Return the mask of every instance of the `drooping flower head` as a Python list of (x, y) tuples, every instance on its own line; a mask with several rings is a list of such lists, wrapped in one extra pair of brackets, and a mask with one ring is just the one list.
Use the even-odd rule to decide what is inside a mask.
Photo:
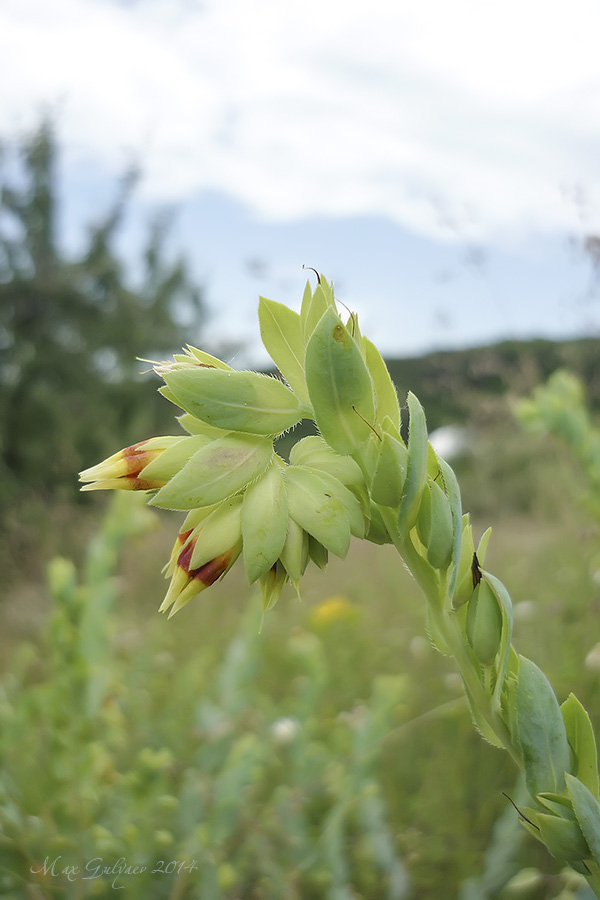
[[(297, 588), (310, 560), (323, 567), (330, 552), (344, 558), (352, 535), (382, 543), (390, 539), (369, 493), (383, 444), (392, 464), (405, 449), (400, 436), (400, 412), (394, 387), (377, 349), (361, 335), (354, 314), (345, 324), (337, 310), (332, 285), (322, 278), (314, 291), (306, 287), (299, 314), (276, 302), (261, 298), (258, 310), (262, 340), (280, 372), (280, 377), (233, 369), (222, 361), (193, 347), (154, 367), (165, 383), (160, 392), (183, 412), (178, 419), (186, 434), (150, 439), (131, 446), (80, 474), (86, 490), (122, 488), (150, 492), (149, 505), (187, 512), (165, 572), (172, 580), (160, 611), (175, 612), (225, 574), (241, 554), (249, 582), (260, 585), (265, 609), (274, 605), (288, 580)], [(312, 419), (321, 433), (296, 442), (287, 461), (275, 452), (274, 440), (304, 419)], [(385, 457), (379, 468), (378, 484), (385, 484)]]

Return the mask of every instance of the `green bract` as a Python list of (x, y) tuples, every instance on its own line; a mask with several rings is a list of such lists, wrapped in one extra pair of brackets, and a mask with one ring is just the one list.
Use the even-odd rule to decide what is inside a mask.
[(153, 505), (168, 509), (186, 510), (218, 503), (234, 494), (263, 473), (271, 461), (273, 454), (273, 446), (270, 440), (249, 435), (230, 435), (211, 442), (199, 449), (183, 467), (150, 501)]
[(285, 379), (302, 403), (309, 404), (309, 399), (305, 378), (304, 363), (305, 347), (300, 316), (282, 304), (261, 297), (259, 304), (259, 317), (261, 338), (272, 359)]
[(565, 787), (565, 773), (570, 771), (571, 758), (565, 726), (556, 697), (546, 677), (536, 665), (522, 656), (520, 660), (516, 711), (517, 719), (518, 737), (523, 756), (527, 785), (532, 797), (542, 792), (561, 792)]
[(260, 435), (278, 435), (298, 423), (303, 415), (299, 399), (280, 380), (252, 372), (229, 371), (218, 369), (196, 367), (176, 369), (163, 375), (169, 390), (169, 398), (186, 411), (207, 424), (223, 429)]
[(242, 515), (243, 547), (244, 564), (249, 582), (253, 582), (268, 571), (276, 562), (282, 551), (286, 541), (288, 525), (288, 503), (282, 471), (277, 464), (272, 463), (264, 474), (247, 489), (244, 496)]
[(306, 531), (328, 550), (342, 558), (346, 556), (350, 541), (350, 525), (343, 504), (332, 492), (331, 485), (319, 474), (306, 467), (295, 466), (291, 465), (286, 469), (285, 474), (290, 516)]

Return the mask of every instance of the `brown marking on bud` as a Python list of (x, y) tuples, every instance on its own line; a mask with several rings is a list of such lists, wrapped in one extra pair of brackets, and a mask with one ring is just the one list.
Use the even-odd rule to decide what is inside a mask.
[(192, 579), (199, 580), (206, 586), (210, 586), (220, 578), (227, 570), (231, 562), (233, 554), (231, 549), (213, 559), (198, 569), (190, 572)]
[(192, 533), (194, 529), (193, 528), (186, 531), (179, 532), (176, 539), (182, 546), (186, 543), (189, 537)]
[[(126, 477), (139, 475), (146, 466), (164, 452), (162, 448), (150, 449), (143, 449), (148, 442), (147, 440), (127, 447), (122, 452), (122, 458), (126, 464), (127, 468)], [(160, 487), (163, 483), (155, 482)], [(144, 488), (135, 488), (139, 490)]]
[(124, 486), (127, 485), (125, 489), (137, 491), (138, 490), (159, 490), (167, 482), (140, 478), (137, 474), (126, 474), (121, 480), (124, 482)]
[(193, 539), (186, 544), (178, 557), (177, 566), (189, 574), (193, 576), (193, 569), (190, 573), (190, 566), (192, 554), (195, 547), (197, 539)]

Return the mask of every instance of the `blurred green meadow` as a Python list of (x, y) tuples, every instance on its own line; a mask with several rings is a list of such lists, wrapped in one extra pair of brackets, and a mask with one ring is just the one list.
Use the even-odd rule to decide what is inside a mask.
[[(525, 834), (502, 791), (517, 798), (516, 773), (507, 759), (475, 734), (453, 665), (428, 644), (420, 595), (392, 549), (355, 542), (345, 562), (332, 558), (326, 572), (308, 571), (300, 602), (291, 590), (263, 619), (256, 592), (246, 584), (241, 565), (170, 620), (156, 613), (166, 584), (161, 576), (180, 518), (148, 511), (139, 496), (127, 494), (112, 500), (93, 496), (86, 510), (72, 510), (72, 562), (67, 551), (49, 561), (45, 587), (25, 577), (16, 581), (2, 608), (4, 661), (0, 705), (0, 892), (4, 898), (107, 897), (122, 887), (127, 898), (319, 898), (337, 900), (389, 898), (586, 896), (564, 893), (559, 866)], [(454, 463), (478, 534), (491, 524), (494, 530), (487, 563), (506, 582), (516, 604), (515, 644), (547, 671), (561, 701), (574, 688), (595, 722), (600, 722), (600, 630), (600, 552), (597, 527), (583, 502), (588, 486), (576, 463), (556, 439), (526, 435), (503, 403), (499, 414), (472, 431), (469, 449)]]

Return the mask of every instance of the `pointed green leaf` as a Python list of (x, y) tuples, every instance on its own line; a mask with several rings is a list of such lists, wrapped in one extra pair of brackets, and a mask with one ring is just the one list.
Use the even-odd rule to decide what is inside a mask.
[(219, 438), (224, 436), (229, 433), (229, 429), (223, 429), (210, 425), (194, 416), (189, 413), (185, 413), (177, 418), (177, 419), (183, 429), (185, 429), (189, 434), (196, 435), (204, 435), (213, 438)]
[(401, 421), (400, 408), (395, 387), (384, 360), (376, 346), (368, 338), (362, 338), (362, 346), (367, 365), (375, 388), (376, 404), (376, 420), (380, 424), (387, 415), (396, 429), (400, 429)]
[(329, 445), (340, 454), (350, 454), (369, 440), (374, 414), (373, 386), (368, 370), (357, 345), (333, 309), (329, 309), (322, 317), (308, 344), (306, 352), (306, 377), (309, 394), (318, 428)]
[(309, 400), (304, 371), (304, 363), (305, 347), (300, 317), (297, 313), (280, 303), (261, 297), (259, 301), (259, 319), (261, 336), (265, 347), (283, 376), (302, 403), (308, 404)]
[(584, 837), (589, 847), (592, 857), (598, 866), (600, 866), (600, 803), (585, 784), (571, 774), (566, 774), (567, 786), (573, 805), (576, 817)]
[(544, 792), (537, 795), (536, 799), (554, 815), (576, 822), (576, 817), (573, 808), (571, 799), (563, 794), (558, 794), (550, 792)]
[(527, 787), (532, 797), (542, 792), (561, 792), (565, 786), (565, 773), (570, 769), (570, 753), (566, 731), (556, 696), (546, 676), (532, 661), (524, 657), (520, 657), (518, 684), (516, 694), (517, 709), (516, 714), (519, 742), (522, 750)]
[(151, 499), (150, 503), (161, 508), (186, 510), (218, 503), (236, 493), (264, 472), (274, 456), (272, 440), (249, 435), (231, 434), (223, 438), (211, 442), (197, 451), (180, 471)]
[(596, 742), (593, 727), (587, 712), (575, 695), (571, 694), (561, 706), (561, 711), (567, 732), (567, 736), (574, 756), (574, 765), (571, 772), (598, 798), (599, 792), (598, 763)]
[(201, 420), (219, 428), (252, 434), (276, 436), (299, 422), (302, 414), (300, 401), (280, 380), (269, 376), (247, 371), (242, 372), (208, 368), (185, 368), (166, 373), (164, 377), (170, 392), (179, 406)]
[(272, 463), (262, 477), (250, 485), (245, 491), (242, 515), (243, 551), (244, 565), (249, 582), (252, 583), (274, 566), (285, 544), (288, 524), (288, 512), (287, 499), (282, 472), (278, 465)]

